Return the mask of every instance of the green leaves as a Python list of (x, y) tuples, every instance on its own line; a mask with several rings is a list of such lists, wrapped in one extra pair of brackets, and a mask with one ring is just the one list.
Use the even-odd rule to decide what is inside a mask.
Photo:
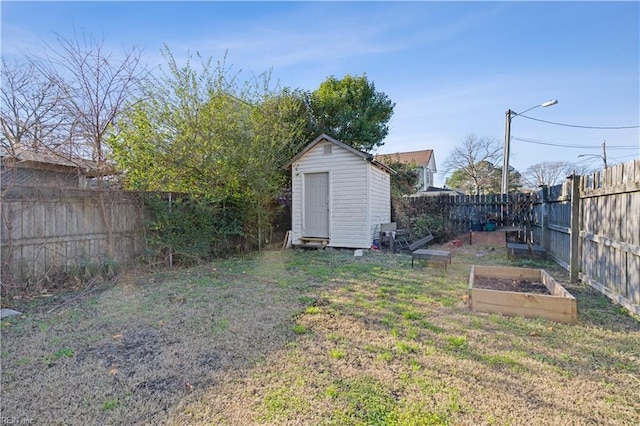
[[(244, 248), (259, 242), (259, 235), (267, 235), (273, 210), (272, 203), (277, 193), (286, 183), (288, 174), (280, 167), (308, 142), (310, 117), (305, 93), (288, 89), (271, 90), (268, 72), (243, 83), (223, 60), (216, 63), (198, 56), (200, 64), (193, 64), (190, 55), (184, 65), (178, 64), (169, 50), (165, 48), (166, 71), (145, 89), (145, 97), (130, 107), (127, 114), (118, 124), (119, 132), (109, 140), (114, 159), (125, 175), (124, 183), (127, 189), (150, 191), (169, 191), (188, 195), (202, 206), (184, 206), (181, 215), (163, 216), (159, 213), (155, 218), (156, 234), (159, 249), (171, 247), (189, 257), (223, 253), (227, 250), (236, 251), (237, 243), (229, 243), (233, 248), (220, 242), (224, 238), (242, 236)], [(199, 214), (207, 214), (215, 223), (203, 222)]]
[[(190, 195), (204, 204), (202, 208), (206, 210), (215, 206), (223, 211), (233, 210), (233, 214), (221, 217), (215, 212), (209, 212), (221, 229), (234, 228), (233, 235), (242, 235), (244, 246), (260, 243), (260, 235), (268, 235), (275, 197), (291, 177), (280, 167), (321, 132), (326, 132), (359, 149), (370, 150), (381, 144), (388, 131), (387, 123), (395, 105), (364, 76), (347, 76), (341, 80), (331, 77), (313, 94), (299, 90), (271, 88), (269, 72), (244, 80), (226, 64), (226, 56), (220, 61), (189, 55), (184, 64), (179, 64), (166, 46), (163, 52), (166, 63), (161, 74), (145, 88), (143, 97), (131, 105), (108, 141), (113, 158), (124, 173), (124, 184), (127, 189), (147, 191), (167, 191)], [(172, 247), (190, 257), (200, 250), (203, 257), (217, 251), (220, 235), (209, 223), (203, 223), (186, 209), (183, 217), (156, 217), (158, 247)], [(168, 230), (180, 227), (174, 221), (191, 221), (180, 232)], [(188, 238), (178, 239), (179, 233)]]
[(414, 163), (405, 163), (398, 160), (388, 161), (385, 163), (395, 171), (395, 173), (391, 175), (390, 181), (391, 189), (391, 194), (393, 198), (400, 198), (406, 195), (414, 194), (419, 183), (419, 176)]
[(381, 145), (389, 130), (387, 123), (391, 119), (395, 105), (384, 92), (376, 92), (374, 83), (368, 81), (365, 73), (361, 76), (346, 75), (343, 79), (339, 80), (332, 76), (322, 83), (318, 89), (311, 94), (310, 102), (316, 123), (317, 133), (325, 133), (357, 149), (368, 152)]

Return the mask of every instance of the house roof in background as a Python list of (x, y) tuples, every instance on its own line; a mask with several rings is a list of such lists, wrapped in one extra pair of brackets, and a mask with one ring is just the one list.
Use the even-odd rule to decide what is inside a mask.
[(37, 152), (18, 148), (12, 153), (2, 146), (0, 149), (0, 157), (5, 158), (14, 158), (20, 163), (42, 164), (72, 168), (82, 170), (85, 176), (90, 177), (103, 176), (107, 176), (115, 174), (115, 169), (113, 164), (107, 163), (99, 164), (95, 161), (81, 158), (71, 158), (63, 156), (53, 151), (41, 152)]
[(431, 186), (429, 186), (426, 190), (409, 196), (412, 197), (433, 196), (448, 195), (453, 196), (460, 195), (464, 195), (464, 192), (456, 189), (450, 188), (442, 188)]
[(407, 152), (401, 152), (386, 154), (379, 154), (375, 156), (378, 161), (386, 162), (388, 163), (397, 161), (408, 164), (414, 163), (419, 166), (424, 166), (429, 163), (433, 156), (433, 149), (424, 150)]

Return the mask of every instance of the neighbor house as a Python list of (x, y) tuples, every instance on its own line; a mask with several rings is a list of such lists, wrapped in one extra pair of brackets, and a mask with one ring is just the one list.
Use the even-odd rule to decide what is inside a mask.
[(448, 196), (454, 196), (465, 195), (465, 193), (456, 189), (446, 188), (442, 188), (430, 186), (425, 191), (419, 192), (410, 196), (413, 197), (423, 197), (421, 196), (436, 197), (445, 195)]
[(314, 140), (282, 167), (291, 171), (292, 182), (291, 207), (292, 218), (291, 231), (291, 241), (293, 245), (319, 245), (346, 248), (369, 248), (378, 235), (381, 224), (390, 222), (391, 215), (390, 192), (390, 174), (395, 172), (387, 166), (374, 159), (372, 155), (358, 150), (324, 134)]
[(428, 188), (434, 185), (434, 175), (437, 171), (433, 150), (420, 150), (422, 151), (401, 152), (386, 154), (380, 154), (375, 156), (376, 160), (386, 164), (397, 162), (401, 163), (414, 165), (418, 174), (419, 180), (417, 187), (417, 192), (426, 192)]
[(56, 153), (48, 151), (44, 152), (39, 152), (20, 149), (10, 150), (3, 147), (0, 149), (1, 167), (1, 175), (0, 180), (3, 187), (16, 186), (82, 188), (90, 187), (91, 180), (99, 176), (104, 177), (115, 174), (113, 165), (106, 163), (100, 165), (94, 161), (78, 158), (68, 158)]

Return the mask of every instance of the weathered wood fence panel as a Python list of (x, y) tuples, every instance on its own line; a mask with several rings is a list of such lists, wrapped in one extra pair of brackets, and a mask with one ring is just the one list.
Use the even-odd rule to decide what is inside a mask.
[(433, 197), (416, 197), (407, 199), (407, 206), (402, 217), (395, 217), (400, 227), (406, 229), (411, 229), (410, 221), (424, 215), (437, 215), (446, 217), (452, 232), (457, 234), (470, 232), (472, 222), (486, 222), (490, 220), (496, 221), (498, 226), (515, 227), (525, 230), (530, 221), (530, 210), (531, 198), (529, 194), (518, 193), (506, 195), (498, 194), (445, 196)]
[(538, 192), (532, 203), (532, 241), (536, 244), (543, 246), (547, 252), (554, 260), (565, 268), (569, 270), (570, 255), (571, 213), (571, 181), (565, 183), (542, 189)]
[(579, 231), (580, 243), (579, 278), (637, 314), (640, 314), (640, 159), (608, 168), (596, 174), (580, 177), (580, 206), (581, 218)]
[(26, 290), (28, 286), (35, 286), (42, 280), (55, 279), (57, 274), (76, 268), (93, 267), (110, 263), (116, 264), (124, 263), (143, 250), (143, 230), (144, 206), (137, 193), (121, 191), (102, 191), (65, 188), (41, 188), (16, 186), (3, 189), (1, 236), (1, 253), (3, 288), (10, 283), (20, 283), (21, 289)]
[(489, 220), (493, 220), (497, 222), (498, 226), (519, 227), (524, 229), (530, 218), (529, 206), (530, 202), (528, 194), (517, 193), (505, 195), (500, 194), (478, 195), (464, 195), (448, 197), (451, 203), (450, 218), (455, 224), (455, 228), (457, 232), (468, 232), (470, 228), (470, 224), (475, 221), (485, 222)]
[[(523, 194), (438, 197), (438, 212), (447, 212), (452, 227), (457, 233), (469, 232), (472, 221), (492, 219), (497, 221), (499, 226), (514, 226), (526, 230), (527, 240), (544, 247), (554, 260), (568, 270), (571, 281), (579, 279), (595, 288), (636, 314), (640, 315), (640, 159), (614, 166), (590, 175), (572, 177), (562, 184), (543, 189), (533, 194)], [(426, 196), (411, 201), (410, 215), (428, 215), (434, 209), (424, 207), (435, 201), (429, 201)]]

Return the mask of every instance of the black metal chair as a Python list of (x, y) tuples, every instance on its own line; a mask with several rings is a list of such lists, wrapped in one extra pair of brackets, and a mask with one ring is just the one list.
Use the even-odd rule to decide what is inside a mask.
[(394, 251), (397, 250), (409, 250), (410, 248), (410, 244), (408, 240), (407, 233), (403, 230), (397, 230), (395, 231), (394, 240)]

